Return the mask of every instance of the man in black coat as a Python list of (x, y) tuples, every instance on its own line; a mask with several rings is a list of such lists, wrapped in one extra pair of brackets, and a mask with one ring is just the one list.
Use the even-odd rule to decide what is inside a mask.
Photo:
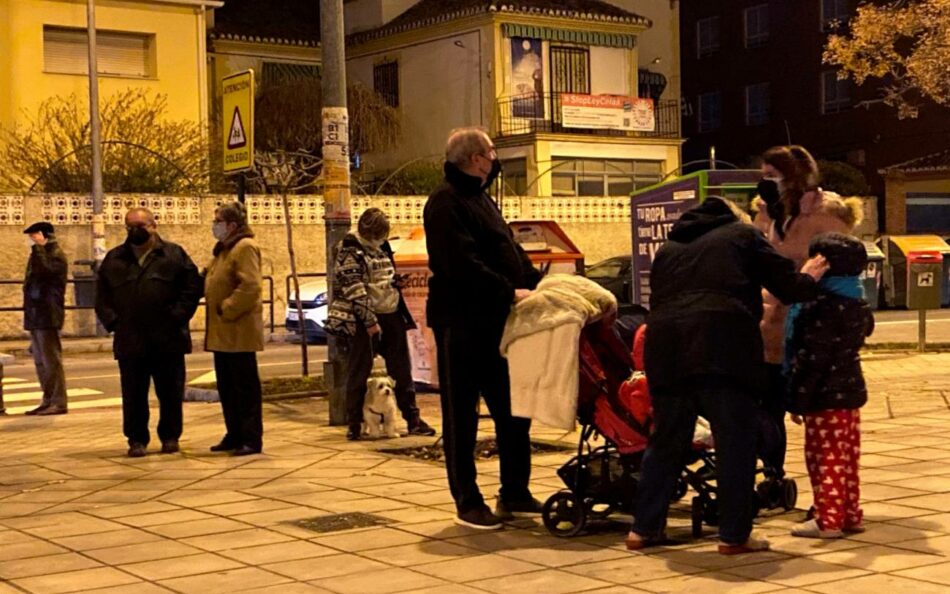
[[(511, 416), (510, 387), (507, 363), (499, 351), (504, 325), (512, 304), (528, 295), (541, 277), (516, 241), (498, 208), (486, 191), (501, 171), (491, 139), (478, 128), (457, 129), (449, 137), (446, 150), (445, 181), (430, 195), (424, 210), (424, 223), (431, 276), (427, 306), (427, 322), (436, 335), (447, 475), (457, 510), (457, 522), (478, 529), (501, 529), (503, 518), (516, 514), (540, 513), (540, 505), (529, 490), (530, 466), (530, 420)], [(478, 395), (484, 398), (495, 424), (502, 480), (495, 514), (487, 507), (477, 485), (474, 449), (478, 426)]]
[(769, 542), (751, 536), (757, 436), (753, 415), (765, 385), (764, 349), (758, 325), (762, 315), (762, 287), (786, 303), (809, 300), (817, 295), (817, 281), (828, 267), (822, 257), (807, 261), (799, 275), (791, 261), (779, 255), (759, 230), (740, 220), (734, 205), (719, 197), (709, 197), (703, 204), (687, 211), (673, 227), (665, 244), (658, 250), (651, 271), (651, 311), (646, 332), (645, 365), (654, 407), (654, 432), (644, 456), (633, 528), (627, 540), (627, 548), (636, 549), (662, 542), (669, 504), (689, 450), (698, 414), (710, 421), (716, 443), (720, 553), (735, 554), (767, 549)]
[(185, 354), (191, 352), (192, 345), (189, 324), (203, 293), (203, 283), (196, 267), (183, 248), (159, 237), (153, 213), (143, 208), (134, 208), (127, 213), (125, 220), (128, 235), (126, 242), (108, 252), (98, 272), (96, 312), (103, 326), (114, 335), (113, 351), (119, 363), (123, 404), (123, 426), (131, 457), (144, 456), (150, 439), (148, 397), (150, 381), (154, 383), (160, 406), (160, 416), (157, 431), (162, 444), (162, 453), (178, 452), (178, 441), (182, 432), (182, 408), (185, 374)]
[(43, 391), (42, 401), (38, 407), (25, 413), (29, 415), (54, 415), (67, 413), (67, 397), (59, 332), (64, 324), (64, 303), (68, 261), (55, 236), (53, 225), (47, 222), (37, 222), (23, 231), (32, 242), (31, 253), (28, 263), (23, 290), (24, 328), (30, 332), (31, 342), (30, 347), (39, 381)]

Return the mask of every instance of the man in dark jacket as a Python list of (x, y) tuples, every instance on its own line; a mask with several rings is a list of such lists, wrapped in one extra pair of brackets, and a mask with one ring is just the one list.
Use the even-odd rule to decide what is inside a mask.
[(726, 555), (768, 549), (768, 541), (751, 536), (757, 435), (753, 415), (765, 383), (764, 351), (759, 326), (762, 310), (762, 287), (786, 303), (812, 299), (817, 293), (817, 281), (828, 267), (823, 258), (809, 260), (798, 275), (791, 261), (779, 255), (760, 231), (740, 220), (735, 207), (724, 199), (712, 197), (683, 215), (670, 232), (667, 242), (658, 250), (651, 271), (651, 312), (646, 336), (645, 369), (652, 395), (655, 419), (654, 432), (644, 456), (633, 528), (626, 542), (629, 549), (637, 549), (663, 541), (667, 510), (692, 440), (697, 414), (710, 421), (716, 443), (720, 552)]
[[(491, 139), (480, 129), (468, 128), (455, 131), (449, 137), (446, 150), (445, 181), (430, 196), (423, 212), (430, 271), (427, 322), (436, 335), (446, 465), (450, 487), (457, 509), (457, 523), (480, 529), (502, 528), (502, 519), (516, 513), (540, 513), (540, 505), (528, 488), (531, 467), (529, 434), (530, 420), (512, 417), (508, 368), (499, 351), (504, 325), (512, 304), (528, 295), (541, 277), (516, 241), (498, 208), (486, 192), (501, 170)], [(495, 424), (501, 471), (501, 488), (495, 514), (487, 507), (477, 485), (474, 452), (478, 423), (478, 395), (484, 398)]]
[(108, 252), (98, 272), (96, 312), (103, 326), (114, 334), (114, 355), (119, 363), (123, 403), (123, 428), (129, 444), (129, 457), (142, 457), (150, 439), (148, 397), (150, 381), (154, 383), (160, 406), (160, 417), (157, 429), (164, 453), (176, 453), (182, 429), (182, 407), (185, 373), (184, 355), (192, 349), (189, 324), (203, 292), (203, 283), (196, 267), (183, 248), (160, 238), (152, 212), (143, 208), (134, 208), (127, 213), (125, 220), (128, 235), (126, 242)]
[(30, 349), (33, 357), (38, 378), (43, 391), (42, 401), (38, 407), (25, 413), (29, 415), (48, 415), (65, 414), (67, 410), (67, 397), (59, 332), (64, 322), (64, 302), (68, 265), (67, 258), (56, 240), (53, 225), (47, 222), (37, 222), (23, 231), (33, 243), (29, 260), (23, 289), (24, 297), (24, 329), (30, 331), (31, 341)]

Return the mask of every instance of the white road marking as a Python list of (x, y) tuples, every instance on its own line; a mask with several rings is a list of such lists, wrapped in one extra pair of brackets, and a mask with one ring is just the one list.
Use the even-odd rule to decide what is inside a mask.
[(188, 385), (216, 383), (216, 375), (214, 370), (211, 370), (195, 378), (188, 382)]
[[(30, 401), (34, 400), (39, 401), (43, 395), (43, 391), (34, 391), (30, 392), (20, 392), (11, 394), (4, 392), (4, 402), (17, 402)], [(71, 389), (67, 389), (67, 397), (74, 397), (102, 395), (104, 393), (97, 390), (82, 388), (75, 388)], [(73, 406), (70, 402), (69, 407)]]
[(40, 388), (41, 384), (37, 382), (26, 382), (21, 380), (21, 381), (10, 385), (4, 384), (4, 393), (15, 390), (32, 389)]
[(4, 377), (2, 380), (2, 385), (5, 386), (18, 383), (25, 382), (26, 380), (20, 378), (10, 377)]
[[(67, 408), (71, 411), (79, 409), (113, 407), (121, 404), (121, 398), (109, 398), (105, 399), (91, 400), (76, 402), (70, 402)], [(33, 409), (35, 405), (23, 406), (7, 408), (7, 413), (13, 415), (20, 414)]]
[[(875, 323), (875, 326), (901, 325), (906, 324), (910, 324), (917, 325), (919, 320), (913, 320), (885, 321)], [(940, 318), (942, 319), (928, 319), (927, 322), (928, 325), (938, 323), (945, 323), (950, 322), (950, 319)]]

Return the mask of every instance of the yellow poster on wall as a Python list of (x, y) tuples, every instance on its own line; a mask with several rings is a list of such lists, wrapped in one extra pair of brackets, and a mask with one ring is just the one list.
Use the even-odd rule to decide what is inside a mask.
[(222, 81), (223, 153), (223, 172), (233, 173), (252, 169), (254, 160), (254, 99), (255, 79), (253, 70), (248, 70), (225, 77)]

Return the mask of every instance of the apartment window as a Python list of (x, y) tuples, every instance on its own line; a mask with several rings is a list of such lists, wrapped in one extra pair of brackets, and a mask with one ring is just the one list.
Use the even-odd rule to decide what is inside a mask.
[(721, 111), (721, 93), (717, 91), (700, 94), (698, 102), (699, 108), (698, 128), (699, 132), (706, 132), (715, 130), (720, 127), (722, 122)]
[(768, 83), (745, 86), (745, 102), (746, 124), (751, 126), (764, 124), (768, 122), (770, 109), (770, 88)]
[(848, 22), (850, 15), (848, 4), (848, 0), (821, 0), (821, 9), (822, 20), (821, 24), (822, 30), (830, 30), (835, 28), (838, 24)]
[(822, 114), (838, 113), (850, 107), (851, 101), (850, 93), (851, 87), (851, 81), (847, 79), (839, 80), (836, 71), (822, 72), (821, 79), (822, 103)]
[(527, 189), (527, 164), (525, 158), (515, 158), (502, 160), (503, 182), (504, 194), (511, 196), (525, 196)]
[(720, 46), (720, 20), (718, 16), (698, 20), (696, 25), (697, 43), (697, 51), (700, 58), (710, 55), (719, 50)]
[(661, 182), (663, 175), (663, 161), (629, 160), (615, 160), (566, 158), (554, 158), (552, 165), (552, 191), (555, 196), (627, 196), (633, 191)]
[[(96, 30), (98, 72), (100, 75), (148, 78), (155, 77), (155, 66), (153, 57), (154, 35), (122, 32)], [(85, 29), (50, 26), (44, 26), (44, 68), (46, 72), (70, 74), (88, 74), (88, 36)]]
[(380, 95), (386, 104), (392, 107), (399, 107), (399, 101), (398, 62), (392, 61), (374, 65), (374, 89), (376, 93)]
[(744, 14), (744, 27), (745, 47), (750, 48), (759, 47), (767, 43), (769, 36), (769, 13), (767, 4), (762, 4), (745, 9)]

